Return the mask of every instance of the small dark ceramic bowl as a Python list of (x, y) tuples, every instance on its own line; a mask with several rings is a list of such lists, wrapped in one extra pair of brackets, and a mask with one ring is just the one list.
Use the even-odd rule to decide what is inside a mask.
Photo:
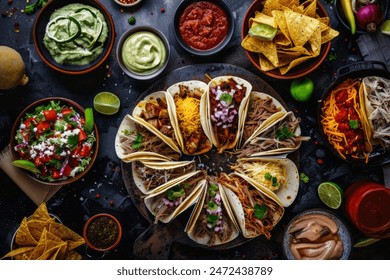
[(201, 1), (211, 2), (215, 4), (224, 10), (226, 14), (227, 18), (228, 25), (229, 25), (227, 34), (223, 41), (216, 46), (210, 49), (206, 50), (202, 50), (196, 49), (188, 45), (182, 38), (180, 34), (179, 28), (179, 24), (180, 18), (185, 9), (190, 5), (196, 2), (202, 2), (199, 0), (183, 0), (178, 6), (175, 11), (173, 29), (174, 27), (174, 34), (180, 46), (184, 49), (189, 53), (193, 55), (200, 56), (208, 56), (216, 54), (224, 49), (228, 44), (232, 37), (234, 30), (234, 18), (232, 13), (228, 6), (224, 1), (220, 0), (215, 0), (211, 1), (203, 0)]
[[(170, 47), (169, 42), (163, 33), (157, 29), (151, 26), (139, 26), (128, 30), (120, 36), (116, 49), (116, 57), (119, 65), (124, 72), (129, 76), (135, 79), (140, 80), (148, 80), (156, 77), (164, 71), (168, 64), (170, 56)], [(144, 74), (135, 72), (127, 68), (124, 63), (122, 57), (122, 52), (123, 46), (128, 37), (136, 33), (143, 31), (147, 31), (153, 33), (161, 39), (164, 45), (166, 53), (166, 57), (164, 63), (158, 68), (153, 71)]]
[[(35, 108), (41, 105), (48, 104), (52, 100), (61, 102), (59, 103), (73, 108), (77, 111), (83, 116), (84, 114), (84, 108), (77, 103), (69, 99), (61, 97), (50, 97), (48, 98), (44, 98), (34, 102), (26, 107), (19, 115), (16, 119), (13, 125), (11, 133), (10, 143), (12, 155), (13, 160), (21, 159), (17, 153), (14, 149), (15, 145), (16, 145), (15, 138), (16, 133), (20, 125), (21, 121), (26, 115), (26, 113), (30, 113), (34, 112)], [(51, 186), (60, 186), (72, 183), (80, 179), (90, 170), (94, 163), (97, 157), (99, 145), (99, 139), (98, 130), (96, 124), (94, 124), (94, 135), (96, 139), (92, 149), (91, 159), (89, 164), (83, 172), (77, 173), (74, 177), (70, 177), (65, 180), (49, 181), (45, 181), (35, 176), (30, 172), (26, 170), (22, 169), (28, 175), (33, 179), (43, 184)]]
[(348, 259), (351, 252), (352, 245), (352, 241), (350, 233), (348, 229), (342, 220), (330, 211), (323, 209), (310, 209), (312, 210), (307, 210), (301, 213), (296, 216), (290, 221), (285, 229), (283, 237), (282, 246), (283, 252), (286, 258), (290, 260), (296, 260), (292, 253), (290, 247), (292, 240), (292, 236), (289, 232), (292, 225), (297, 219), (306, 216), (313, 214), (317, 214), (326, 216), (333, 220), (337, 224), (338, 228), (337, 234), (340, 241), (341, 240), (343, 248), (343, 251), (340, 259), (344, 260)]
[[(42, 60), (51, 68), (64, 74), (79, 75), (88, 73), (100, 67), (109, 56), (113, 48), (115, 39), (115, 28), (113, 20), (110, 14), (105, 7), (105, 6), (98, 1), (90, 0), (57, 0), (55, 1), (49, 1), (40, 11), (35, 20), (33, 28), (33, 38), (35, 47)], [(88, 64), (79, 66), (80, 65), (61, 64), (57, 63), (52, 57), (42, 41), (45, 35), (46, 26), (49, 21), (51, 15), (55, 10), (72, 3), (76, 3), (85, 4), (97, 8), (104, 15), (108, 30), (108, 36), (104, 43), (104, 50), (94, 61)]]
[[(93, 250), (100, 252), (107, 252), (113, 250), (119, 243), (121, 239), (122, 235), (122, 227), (120, 223), (113, 215), (106, 213), (101, 213), (93, 216), (88, 219), (84, 226), (83, 231), (83, 236), (88, 247), (92, 249)], [(115, 240), (112, 244), (105, 248), (99, 248), (94, 245), (88, 234), (89, 227), (90, 227), (92, 223), (99, 219), (103, 218), (104, 217), (112, 221), (113, 221), (116, 226), (118, 231)], [(104, 235), (102, 230), (99, 233), (100, 237), (106, 237), (104, 232)], [(106, 229), (108, 229), (108, 225), (105, 225)]]
[[(262, 71), (260, 65), (258, 55), (257, 53), (252, 52), (245, 50), (246, 54), (253, 65), (264, 74), (277, 79), (284, 79), (284, 80), (300, 78), (307, 75), (318, 68), (323, 62), (326, 58), (330, 50), (331, 44), (330, 41), (321, 45), (320, 54), (316, 57), (312, 58), (305, 62), (293, 68), (284, 75), (281, 74), (278, 69), (267, 71)], [(256, 11), (261, 11), (263, 8), (262, 0), (255, 0), (248, 9), (246, 13), (242, 22), (242, 41), (247, 36), (249, 29), (248, 23), (250, 18), (254, 17)], [(317, 14), (321, 17), (329, 17), (325, 9), (319, 1), (317, 1)]]
[(114, 2), (115, 2), (119, 5), (123, 7), (133, 7), (141, 3), (143, 1), (141, 0), (136, 0), (132, 3), (128, 3), (128, 4), (122, 2), (118, 0), (114, 0)]
[[(341, 1), (339, 0), (335, 0), (334, 2), (336, 14), (339, 20), (346, 29), (351, 30), (351, 29), (347, 20), (343, 12), (341, 5)], [(379, 3), (380, 6), (383, 13), (384, 19), (388, 18), (387, 17), (388, 12), (389, 8), (389, 1), (387, 0), (380, 0)], [(356, 29), (356, 33), (359, 34), (367, 33), (368, 32), (364, 30), (357, 26)], [(377, 26), (377, 31), (379, 27), (380, 26)]]

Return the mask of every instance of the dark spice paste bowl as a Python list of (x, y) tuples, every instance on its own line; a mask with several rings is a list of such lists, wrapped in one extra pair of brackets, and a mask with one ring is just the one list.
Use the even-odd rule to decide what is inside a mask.
[[(58, 0), (54, 1), (49, 1), (40, 11), (35, 20), (33, 28), (33, 37), (34, 45), (41, 59), (51, 68), (64, 74), (75, 75), (87, 74), (100, 67), (109, 56), (113, 48), (115, 40), (115, 27), (114, 22), (110, 14), (103, 4), (98, 1), (92, 0)], [(43, 42), (43, 39), (45, 35), (46, 27), (51, 15), (55, 10), (72, 3), (77, 3), (89, 5), (99, 10), (104, 16), (108, 29), (108, 34), (103, 46), (104, 48), (102, 53), (93, 61), (85, 65), (81, 65), (59, 64), (53, 59)]]
[(227, 34), (220, 44), (214, 47), (206, 50), (202, 50), (196, 49), (188, 45), (182, 38), (180, 34), (179, 28), (179, 24), (180, 18), (185, 9), (190, 5), (196, 2), (202, 2), (199, 0), (183, 0), (178, 6), (175, 11), (174, 20), (173, 24), (174, 34), (180, 46), (189, 53), (196, 56), (208, 56), (213, 55), (220, 52), (227, 46), (233, 35), (234, 29), (234, 18), (232, 13), (228, 6), (224, 1), (220, 0), (214, 0), (210, 1), (206, 0), (201, 0), (206, 2), (210, 2), (217, 5), (225, 11), (227, 18), (228, 25), (228, 30)]
[(88, 247), (95, 251), (102, 252), (107, 252), (112, 250), (116, 248), (120, 241), (122, 236), (122, 227), (120, 223), (113, 215), (106, 213), (99, 213), (89, 218), (85, 224), (83, 230), (83, 236)]

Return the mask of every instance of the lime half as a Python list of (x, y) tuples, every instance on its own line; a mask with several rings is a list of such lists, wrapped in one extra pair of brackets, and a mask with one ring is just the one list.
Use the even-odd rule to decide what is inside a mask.
[(365, 237), (366, 238), (363, 238), (357, 241), (353, 246), (355, 248), (365, 247), (375, 243), (381, 240), (379, 239), (377, 239)]
[(94, 98), (93, 104), (96, 111), (102, 114), (108, 115), (112, 115), (118, 112), (120, 107), (120, 99), (114, 94), (110, 92), (99, 92)]
[(343, 197), (343, 192), (341, 188), (336, 183), (332, 182), (324, 182), (319, 185), (318, 189), (318, 193), (319, 197), (324, 204), (333, 209), (338, 209), (341, 205)]
[(385, 21), (385, 23), (384, 21), (380, 27), (381, 33), (385, 34), (390, 36), (390, 19), (388, 20)]
[(41, 173), (39, 169), (36, 167), (34, 163), (27, 160), (22, 160), (16, 160), (12, 161), (12, 163), (13, 165), (26, 170), (30, 171), (34, 173)]

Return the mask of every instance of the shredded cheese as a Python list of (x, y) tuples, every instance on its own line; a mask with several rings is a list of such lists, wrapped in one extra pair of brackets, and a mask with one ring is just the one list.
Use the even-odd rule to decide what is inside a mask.
[[(243, 163), (243, 169), (248, 176), (253, 179), (260, 184), (273, 191), (275, 191), (286, 186), (286, 171), (283, 165), (278, 163), (269, 162), (263, 163), (265, 162), (258, 162), (252, 161), (254, 162), (247, 162)], [(276, 178), (277, 184), (273, 183), (271, 179), (266, 179), (270, 176)]]
[(192, 97), (188, 97), (182, 98), (179, 97), (175, 99), (176, 109), (178, 119), (180, 128), (182, 134), (185, 139), (189, 137), (194, 133), (198, 131), (201, 127), (200, 116), (200, 100)]

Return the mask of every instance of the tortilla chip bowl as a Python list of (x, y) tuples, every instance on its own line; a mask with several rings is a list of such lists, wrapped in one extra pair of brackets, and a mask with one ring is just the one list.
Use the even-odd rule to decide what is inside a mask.
[[(34, 45), (41, 59), (51, 68), (64, 74), (73, 75), (80, 75), (89, 73), (102, 66), (110, 54), (113, 48), (115, 40), (115, 27), (114, 22), (110, 14), (103, 4), (98, 1), (90, 0), (58, 0), (54, 1), (49, 1), (46, 5), (42, 7), (35, 20), (32, 33), (33, 37)], [(72, 45), (72, 51), (78, 51), (82, 53), (93, 53), (88, 58), (84, 57), (85, 61), (81, 62), (80, 55), (63, 61), (57, 57), (60, 55), (52, 54), (46, 46), (44, 40), (53, 42), (53, 39), (49, 40), (47, 35), (48, 23), (56, 20), (51, 18), (55, 11), (69, 4), (83, 4), (89, 6), (85, 8), (81, 9), (87, 16), (91, 8), (98, 10), (102, 15), (101, 19), (93, 11), (89, 16), (95, 18), (97, 22), (101, 21), (102, 23), (96, 23), (97, 28), (101, 27), (101, 31), (97, 37), (90, 42), (90, 45), (86, 48), (85, 43), (81, 44), (82, 47), (76, 48), (80, 44), (80, 40), (84, 40), (83, 35), (69, 34), (69, 40), (59, 40), (63, 37), (54, 38), (59, 41), (58, 45), (60, 50), (65, 45)], [(81, 30), (78, 34), (85, 34), (79, 21), (73, 19), (76, 17), (72, 15), (71, 19), (69, 23), (76, 21), (75, 25)], [(103, 38), (102, 33), (107, 34), (104, 41)], [(106, 27), (104, 25), (105, 21)]]
[[(277, 79), (296, 79), (307, 75), (318, 68), (324, 61), (327, 57), (331, 46), (331, 40), (338, 35), (339, 32), (329, 27), (329, 18), (325, 9), (319, 1), (313, 0), (304, 2), (296, 0), (300, 5), (295, 7), (287, 8), (281, 4), (284, 1), (269, 1), (255, 0), (248, 9), (244, 17), (242, 24), (242, 45), (249, 59), (254, 66), (264, 74)], [(254, 25), (264, 25), (268, 28), (277, 30), (272, 37), (261, 38), (257, 35), (253, 35), (253, 29), (249, 32)], [(288, 1), (292, 3), (295, 1)]]
[[(36, 101), (25, 107), (16, 119), (13, 125), (10, 136), (10, 144), (13, 164), (17, 166), (32, 179), (42, 184), (50, 186), (63, 186), (74, 182), (82, 178), (92, 167), (97, 157), (99, 146), (99, 138), (97, 126), (94, 122), (92, 127), (86, 128), (85, 110), (81, 105), (69, 99), (61, 97), (48, 97)], [(37, 111), (41, 112), (38, 116)]]

